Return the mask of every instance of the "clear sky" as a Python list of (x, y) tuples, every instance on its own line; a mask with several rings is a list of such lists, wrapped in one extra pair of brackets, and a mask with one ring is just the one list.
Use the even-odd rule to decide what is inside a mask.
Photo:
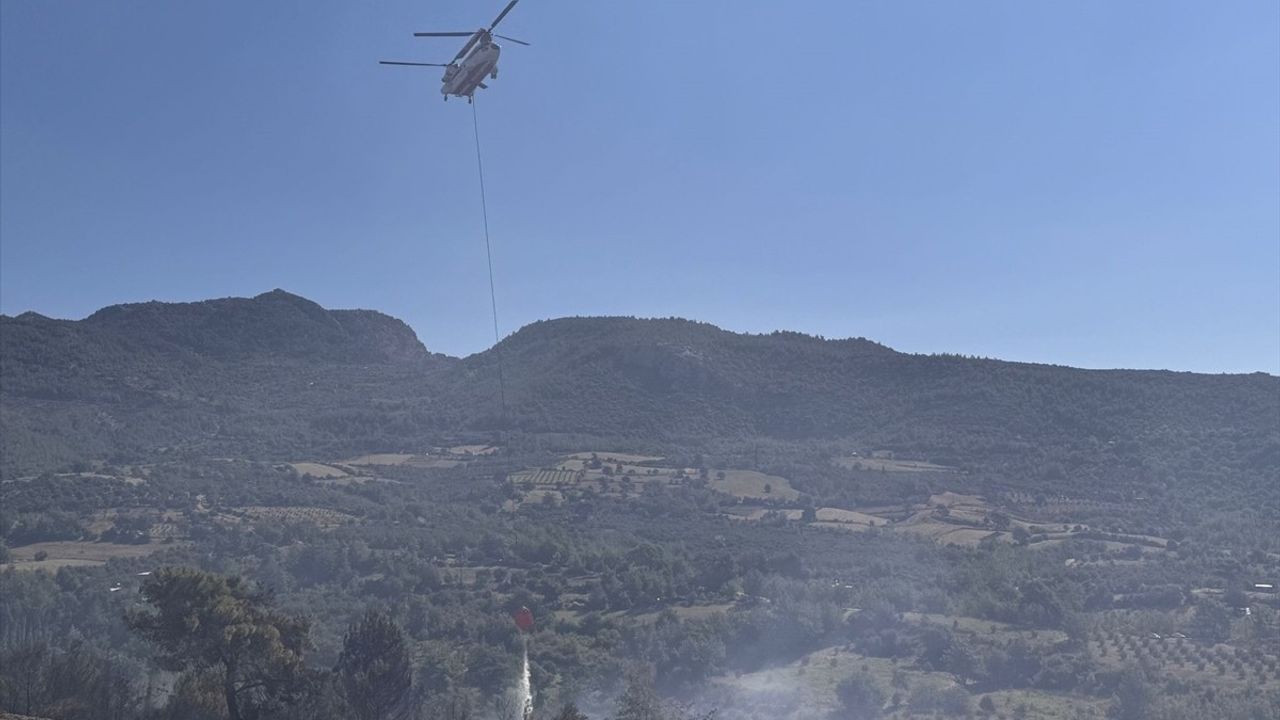
[[(1280, 5), (1273, 0), (1028, 2), (523, 0), (499, 30), (535, 44), (504, 50), (500, 78), (478, 98), (503, 333), (543, 317), (610, 314), (690, 317), (744, 332), (790, 329), (833, 337), (864, 336), (910, 352), (950, 352), (1083, 366), (1280, 372)], [(414, 40), (414, 30), (468, 30), (489, 23), (503, 0), (192, 0), (2, 0), (0, 18), (0, 310), (78, 318), (111, 303), (250, 295), (280, 287), (331, 307), (372, 307), (409, 321), (429, 348), (457, 355), (481, 350), (493, 342), (470, 112), (465, 102), (439, 100), (437, 70), (381, 67), (377, 59), (444, 61), (459, 47), (454, 39)]]

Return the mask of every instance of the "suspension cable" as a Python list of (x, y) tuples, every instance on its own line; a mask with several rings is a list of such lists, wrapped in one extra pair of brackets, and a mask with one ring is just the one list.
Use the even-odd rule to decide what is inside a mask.
[(495, 341), (494, 349), (497, 359), (500, 398), (503, 426), (507, 424), (507, 407), (505, 397), (505, 383), (502, 352), (500, 346), (501, 339), (500, 335), (496, 302), (496, 294), (486, 198), (480, 138), (478, 127), (478, 118), (474, 98), (470, 98), (473, 115), (473, 125), (482, 209), (485, 244), (488, 268), (493, 326)]

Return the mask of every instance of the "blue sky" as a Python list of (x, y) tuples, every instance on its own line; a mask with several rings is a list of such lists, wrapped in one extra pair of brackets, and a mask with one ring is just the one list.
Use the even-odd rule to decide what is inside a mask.
[[(503, 333), (547, 316), (612, 314), (691, 317), (743, 332), (793, 329), (832, 337), (865, 336), (909, 352), (951, 352), (1090, 367), (1151, 367), (1214, 372), (1280, 371), (1280, 6), (1272, 0), (1212, 2), (795, 2), (522, 0), (501, 30), (535, 44), (504, 51), (501, 77), (478, 98)], [(111, 303), (251, 295), (280, 286), (331, 307), (370, 307), (404, 318), (432, 350), (464, 355), (492, 344), (487, 279), (469, 107), (439, 98), (437, 70), (380, 67), (377, 59), (447, 61), (455, 41), (413, 39), (413, 30), (471, 29), (489, 22), (502, 0), (134, 2), (3, 0), (0, 17), (0, 310), (78, 318)]]

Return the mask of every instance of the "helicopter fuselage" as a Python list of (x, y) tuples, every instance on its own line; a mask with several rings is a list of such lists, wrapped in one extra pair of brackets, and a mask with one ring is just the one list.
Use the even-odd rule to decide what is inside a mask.
[(487, 77), (496, 77), (498, 60), (501, 52), (501, 46), (492, 42), (478, 44), (463, 60), (446, 68), (442, 81), (441, 91), (446, 100), (451, 96), (472, 98), (477, 89), (484, 87), (483, 82)]
[(488, 27), (472, 31), (430, 31), (413, 33), (415, 37), (466, 37), (466, 42), (450, 62), (444, 63), (381, 60), (379, 64), (403, 66), (424, 66), (445, 67), (441, 82), (441, 92), (445, 101), (451, 96), (467, 98), (471, 102), (477, 89), (486, 89), (485, 77), (496, 79), (498, 70), (497, 64), (501, 53), (501, 46), (494, 42), (495, 37), (521, 45), (530, 45), (525, 41), (495, 33), (495, 29), (520, 0), (510, 0)]

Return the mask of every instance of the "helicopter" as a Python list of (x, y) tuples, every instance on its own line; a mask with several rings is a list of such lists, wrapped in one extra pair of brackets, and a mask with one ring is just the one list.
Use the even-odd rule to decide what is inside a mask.
[(496, 27), (520, 0), (511, 0), (488, 27), (471, 32), (415, 32), (414, 37), (465, 37), (469, 38), (457, 55), (448, 63), (431, 63), (381, 60), (379, 64), (390, 65), (430, 67), (444, 67), (441, 92), (446, 102), (450, 96), (467, 98), (468, 103), (473, 102), (476, 89), (487, 89), (484, 79), (496, 79), (498, 75), (497, 63), (502, 49), (492, 38), (499, 38), (527, 47), (530, 43), (494, 33)]

